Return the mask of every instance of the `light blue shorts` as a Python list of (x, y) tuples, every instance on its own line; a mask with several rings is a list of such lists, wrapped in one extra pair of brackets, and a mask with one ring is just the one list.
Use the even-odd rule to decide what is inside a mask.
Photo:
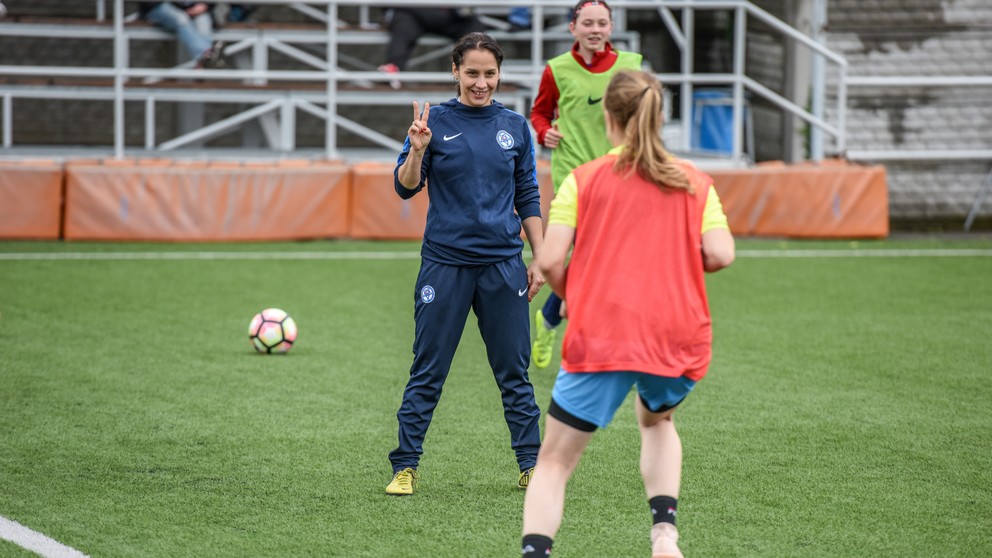
[[(648, 409), (654, 412), (666, 411), (678, 405), (692, 390), (697, 382), (684, 377), (664, 377), (638, 372), (625, 371), (593, 373), (568, 373), (562, 369), (557, 376), (552, 393), (552, 407), (556, 407), (582, 422), (604, 429), (611, 421), (616, 411), (634, 386)], [(562, 420), (585, 431), (590, 429)], [(552, 412), (551, 414), (560, 420), (564, 418)]]

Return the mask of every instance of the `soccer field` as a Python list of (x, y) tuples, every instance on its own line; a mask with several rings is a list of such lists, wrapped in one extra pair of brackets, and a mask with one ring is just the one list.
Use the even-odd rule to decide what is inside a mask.
[[(0, 242), (0, 515), (91, 557), (229, 556), (456, 557), (518, 556), (523, 494), (515, 488), (517, 473), (499, 396), (471, 315), (425, 445), (419, 489), (413, 497), (389, 497), (382, 492), (392, 473), (385, 455), (396, 445), (396, 413), (412, 360), (413, 302), (419, 243), (325, 242), (274, 244), (120, 244)], [(739, 240), (736, 264), (707, 278), (714, 324), (714, 361), (708, 374), (676, 415), (686, 454), (678, 521), (685, 555), (699, 557), (990, 556), (992, 548), (992, 238), (919, 238), (856, 242)], [(650, 516), (638, 471), (638, 435), (630, 397), (611, 426), (595, 437), (570, 486), (554, 557), (647, 557)], [(260, 356), (250, 346), (246, 330), (254, 312), (273, 306), (287, 310), (299, 325), (299, 339), (287, 356)], [(558, 354), (550, 369), (530, 371), (540, 406), (547, 408)], [(0, 525), (0, 557), (33, 555), (5, 538)]]

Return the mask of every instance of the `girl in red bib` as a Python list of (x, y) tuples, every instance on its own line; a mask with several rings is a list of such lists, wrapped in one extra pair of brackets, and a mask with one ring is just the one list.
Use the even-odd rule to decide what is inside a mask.
[[(703, 272), (714, 272), (731, 264), (735, 256), (734, 242), (711, 178), (686, 161), (677, 160), (664, 150), (659, 133), (662, 122), (662, 86), (651, 73), (623, 69), (611, 79), (603, 100), (607, 135), (615, 147), (604, 156), (578, 167), (564, 180), (552, 205), (544, 246), (537, 262), (549, 285), (567, 304), (569, 324), (563, 343), (561, 370), (555, 382), (543, 442), (525, 500), (523, 528), (523, 556), (546, 556), (562, 519), (565, 487), (595, 429), (606, 427), (632, 387), (637, 388), (636, 413), (642, 439), (641, 469), (653, 517), (652, 555), (657, 558), (680, 557), (675, 519), (682, 464), (681, 443), (671, 415), (707, 371), (711, 356), (712, 333)], [(574, 240), (570, 264), (565, 263)]]

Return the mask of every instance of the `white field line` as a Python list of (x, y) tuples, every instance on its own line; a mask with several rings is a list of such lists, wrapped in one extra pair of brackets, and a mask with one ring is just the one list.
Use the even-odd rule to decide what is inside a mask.
[[(420, 251), (365, 252), (361, 251), (347, 252), (195, 252), (150, 251), (146, 252), (42, 252), (0, 253), (0, 260), (17, 261), (22, 260), (387, 260), (416, 259), (420, 257)], [(920, 257), (992, 257), (992, 249), (783, 249), (739, 250), (736, 256), (746, 258), (897, 258)]]
[(40, 533), (34, 531), (16, 522), (0, 516), (0, 538), (4, 539), (46, 558), (89, 558), (84, 553), (64, 545)]
[(165, 252), (151, 251), (149, 252), (66, 252), (0, 253), (0, 260), (383, 260), (416, 259), (420, 257), (419, 251), (401, 252), (215, 252)]
[(992, 249), (835, 249), (828, 249), (818, 250), (814, 249), (798, 250), (782, 249), (784, 250), (741, 250), (736, 252), (739, 257), (760, 258), (848, 258), (893, 257), (897, 258), (908, 257), (988, 257), (992, 256)]

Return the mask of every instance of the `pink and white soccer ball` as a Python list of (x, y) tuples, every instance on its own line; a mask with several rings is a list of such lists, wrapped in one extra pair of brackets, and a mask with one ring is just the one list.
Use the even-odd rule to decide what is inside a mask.
[(253, 317), (249, 326), (249, 338), (256, 351), (263, 354), (280, 354), (288, 352), (292, 347), (297, 337), (297, 326), (293, 318), (285, 311), (277, 308), (268, 308), (260, 312)]

